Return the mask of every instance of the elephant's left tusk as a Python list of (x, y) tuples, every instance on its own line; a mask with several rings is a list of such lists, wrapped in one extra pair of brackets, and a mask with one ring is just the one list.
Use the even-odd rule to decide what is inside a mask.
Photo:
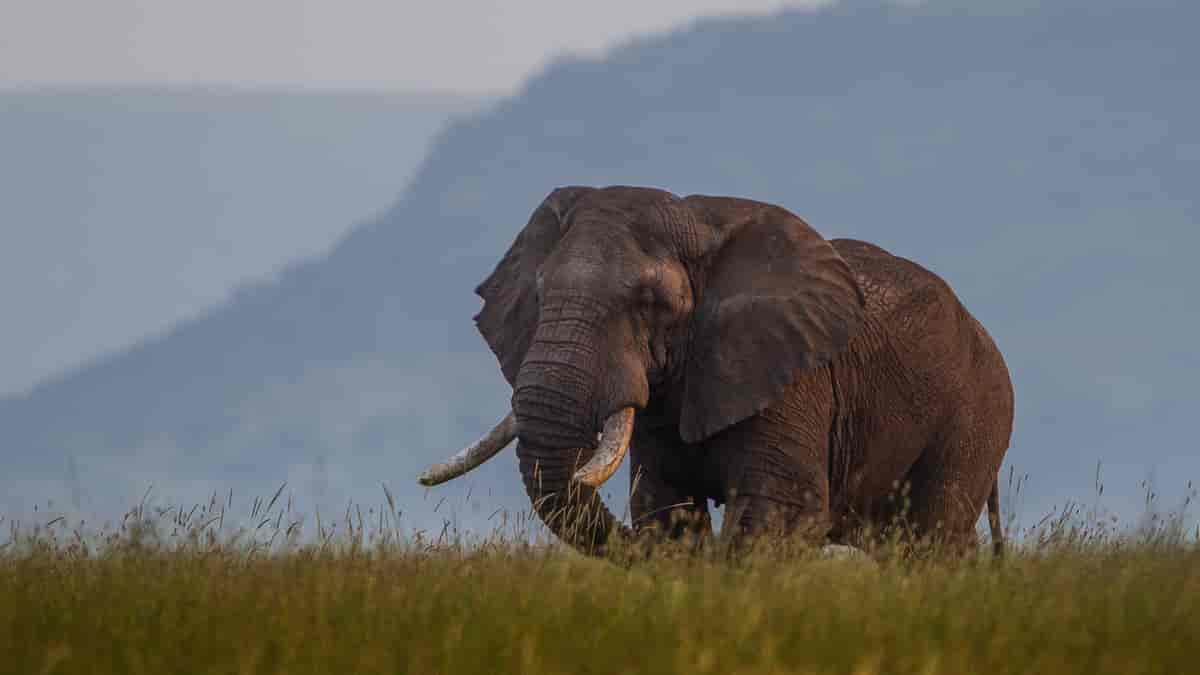
[(502, 450), (516, 438), (516, 421), (513, 413), (509, 412), (507, 416), (483, 437), (458, 453), (445, 462), (431, 466), (418, 478), (420, 484), (426, 486), (434, 486), (460, 476), (474, 469)]
[(593, 488), (597, 488), (609, 479), (616, 472), (628, 451), (630, 445), (634, 424), (635, 410), (630, 406), (611, 415), (606, 421), (601, 436), (599, 445), (589, 461), (573, 475), (575, 481)]

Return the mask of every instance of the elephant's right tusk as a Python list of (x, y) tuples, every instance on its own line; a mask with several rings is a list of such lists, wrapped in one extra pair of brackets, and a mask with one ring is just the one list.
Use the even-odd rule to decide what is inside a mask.
[(634, 426), (635, 410), (631, 407), (627, 407), (609, 416), (605, 423), (598, 447), (588, 462), (574, 474), (574, 480), (590, 487), (597, 488), (610, 478), (620, 466), (629, 448)]
[(474, 469), (501, 451), (517, 437), (515, 415), (510, 411), (495, 427), (484, 436), (443, 463), (432, 465), (417, 478), (420, 484), (426, 486), (434, 486), (458, 477)]

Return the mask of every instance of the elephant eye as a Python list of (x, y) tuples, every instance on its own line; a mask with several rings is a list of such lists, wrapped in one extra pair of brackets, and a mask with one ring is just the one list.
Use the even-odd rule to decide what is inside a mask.
[(642, 305), (651, 306), (658, 303), (658, 296), (654, 289), (648, 286), (642, 286), (639, 292), (638, 300)]

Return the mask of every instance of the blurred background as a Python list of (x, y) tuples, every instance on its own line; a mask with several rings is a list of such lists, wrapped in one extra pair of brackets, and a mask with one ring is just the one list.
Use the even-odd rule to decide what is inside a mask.
[[(281, 488), (303, 514), (382, 504), (386, 485), (409, 529), (490, 528), (496, 509), (527, 510), (512, 450), (464, 479), (429, 492), (414, 483), (420, 468), (473, 440), (506, 412), (509, 390), (471, 318), (480, 305), (473, 293), (546, 193), (563, 184), (636, 184), (777, 202), (801, 215), (823, 234), (871, 240), (942, 275), (999, 342), (1013, 375), (1019, 408), (1005, 469), (1023, 484), (1002, 490), (1005, 511), (1026, 526), (1075, 502), (1131, 522), (1180, 508), (1200, 475), (1195, 413), (1200, 301), (1195, 280), (1200, 172), (1200, 4), (1162, 0), (927, 0), (571, 2), (536, 0), (465, 3), (127, 0), (100, 3), (0, 0), (0, 513), (10, 522), (54, 518), (112, 519), (139, 502), (192, 505), (218, 495), (238, 507)], [(627, 478), (610, 482), (610, 504), (621, 510)]]

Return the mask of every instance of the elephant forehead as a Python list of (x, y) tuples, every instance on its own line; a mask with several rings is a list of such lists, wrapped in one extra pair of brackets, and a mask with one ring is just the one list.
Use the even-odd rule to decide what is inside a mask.
[(670, 248), (664, 237), (653, 232), (656, 228), (620, 217), (605, 217), (601, 214), (589, 213), (577, 218), (547, 261), (547, 267), (554, 269), (578, 267), (582, 272), (594, 268), (614, 270), (630, 265), (641, 267), (652, 259), (660, 258), (669, 254)]
[(687, 222), (664, 216), (662, 210), (641, 214), (623, 213), (600, 209), (579, 214), (558, 246), (559, 258), (600, 257), (609, 264), (634, 263), (640, 266), (650, 263), (681, 259), (682, 255), (682, 243), (689, 240)]
[(543, 291), (568, 288), (585, 290), (593, 294), (619, 291), (641, 277), (648, 264), (643, 254), (635, 248), (611, 240), (589, 241), (584, 236), (572, 241), (564, 241), (542, 267), (539, 273), (539, 283)]
[(601, 226), (631, 226), (640, 231), (651, 232), (662, 231), (688, 218), (691, 214), (684, 201), (672, 193), (652, 188), (635, 188), (618, 186), (596, 190), (581, 196), (570, 211), (569, 220)]
[(667, 191), (655, 188), (617, 185), (600, 188), (582, 196), (577, 205), (581, 207), (601, 205), (606, 205), (618, 208), (643, 208), (657, 204), (671, 203), (680, 201), (677, 196)]

